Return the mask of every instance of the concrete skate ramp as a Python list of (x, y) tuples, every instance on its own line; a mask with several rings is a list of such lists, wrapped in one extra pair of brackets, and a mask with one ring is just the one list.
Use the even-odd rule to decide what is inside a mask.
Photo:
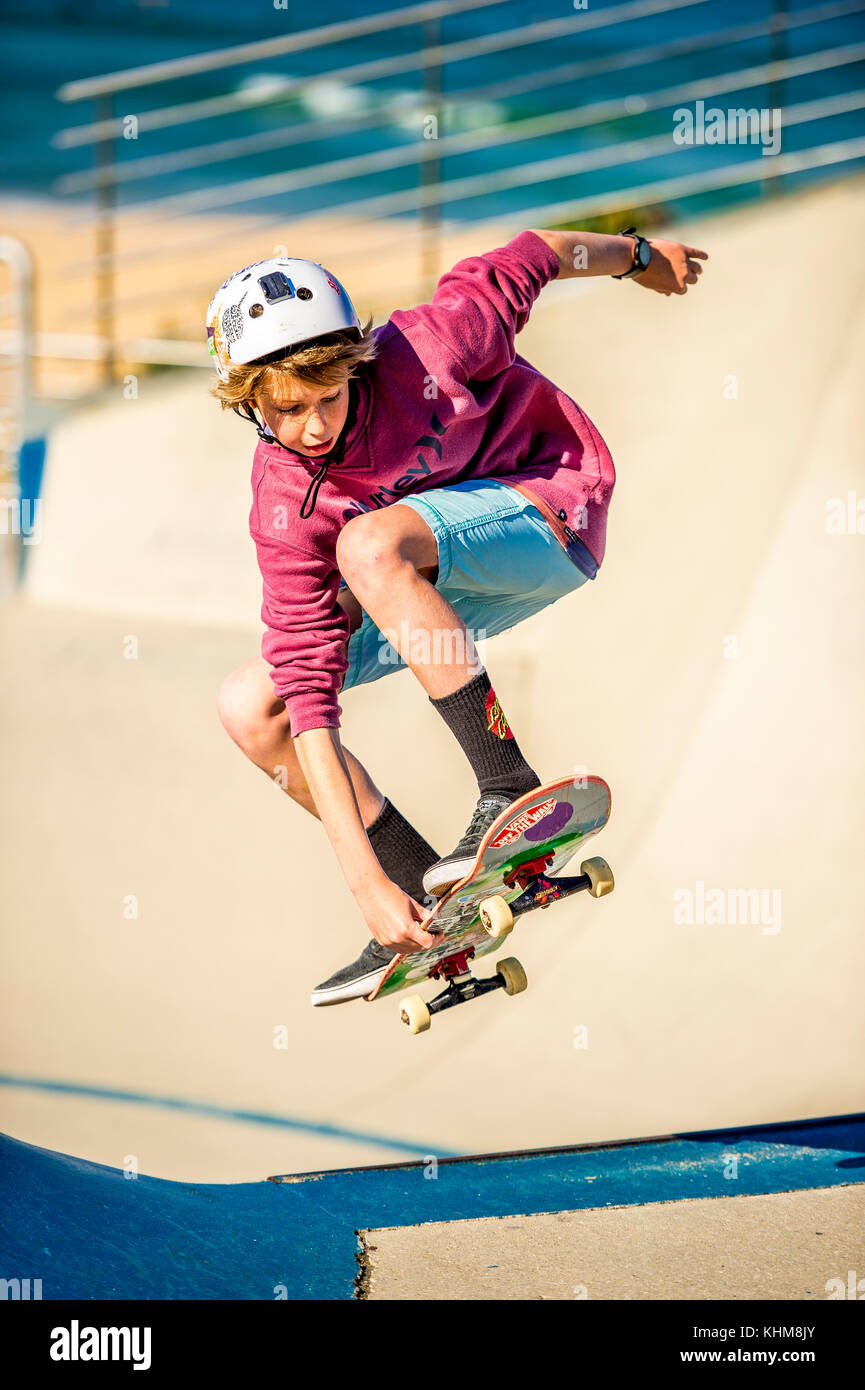
[[(0, 1278), (40, 1280), (43, 1299), (450, 1298), (826, 1298), (826, 1282), (862, 1265), (865, 1156), (865, 1115), (755, 1129), (702, 1133), (595, 1146), (296, 1175), (253, 1184), (195, 1185), (136, 1176), (6, 1139), (0, 1140), (0, 1174), (5, 1196)], [(783, 1259), (773, 1268), (772, 1253), (783, 1232)]]
[[(9, 1134), (119, 1168), (134, 1154), (140, 1170), (166, 1178), (214, 1182), (431, 1155), (511, 1151), (857, 1110), (863, 1065), (861, 886), (865, 569), (854, 501), (865, 496), (865, 268), (850, 250), (865, 227), (862, 179), (676, 229), (713, 257), (697, 294), (664, 300), (628, 283), (562, 283), (543, 291), (519, 350), (579, 399), (609, 441), (619, 470), (606, 560), (597, 581), (487, 646), (487, 666), (523, 749), (544, 778), (584, 765), (612, 785), (612, 820), (592, 846), (613, 865), (617, 891), (597, 903), (582, 896), (520, 923), (506, 949), (524, 962), (530, 989), (514, 1000), (498, 993), (435, 1019), (430, 1033), (414, 1039), (398, 1023), (396, 1001), (311, 1011), (308, 990), (359, 951), (368, 936), (320, 827), (245, 761), (218, 726), (214, 700), (223, 675), (258, 651), (258, 584), (246, 524), (252, 431), (206, 399), (204, 380), (141, 379), (138, 398), (72, 415), (48, 442), (43, 543), (32, 548), (28, 591), (1, 616), (2, 892), (8, 927), (0, 1043), (10, 1084), (0, 1089), (0, 1123)], [(443, 853), (463, 834), (476, 794), (465, 760), (408, 671), (345, 695), (343, 736), (385, 792)], [(854, 494), (853, 533), (827, 531), (827, 505)], [(713, 890), (721, 913), (699, 910)]]

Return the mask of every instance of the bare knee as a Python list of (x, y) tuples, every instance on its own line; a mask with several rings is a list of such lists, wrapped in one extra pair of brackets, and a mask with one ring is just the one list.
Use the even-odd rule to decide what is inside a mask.
[(378, 582), (387, 584), (398, 569), (409, 566), (425, 576), (435, 577), (437, 573), (437, 545), (431, 530), (414, 509), (396, 504), (377, 512), (364, 513), (347, 522), (338, 536), (336, 550), (337, 566), (352, 590), (367, 590)]
[(391, 565), (396, 557), (393, 539), (381, 525), (378, 514), (363, 514), (354, 518), (343, 527), (337, 539), (336, 550), (337, 564), (340, 572), (351, 587), (364, 581), (370, 572), (379, 567)]
[(284, 702), (275, 696), (266, 662), (259, 657), (234, 670), (223, 682), (218, 693), (217, 710), (221, 723), (234, 742), (254, 761), (258, 763), (291, 733)]

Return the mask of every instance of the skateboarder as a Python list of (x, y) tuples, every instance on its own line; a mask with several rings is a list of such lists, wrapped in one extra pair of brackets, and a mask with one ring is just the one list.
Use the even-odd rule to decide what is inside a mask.
[[(396, 954), (433, 944), (421, 925), (423, 896), (440, 895), (471, 867), (484, 832), (505, 807), (541, 782), (524, 756), (474, 646), (473, 635), (495, 636), (595, 577), (604, 555), (606, 517), (615, 478), (611, 457), (596, 428), (574, 401), (515, 352), (514, 341), (544, 285), (556, 278), (603, 275), (625, 279), (664, 295), (683, 294), (698, 281), (705, 252), (674, 242), (644, 238), (631, 229), (617, 236), (571, 231), (524, 231), (503, 247), (463, 260), (441, 278), (430, 304), (394, 312), (383, 326), (362, 325), (343, 286), (318, 263), (272, 258), (239, 270), (216, 293), (207, 312), (208, 335), (219, 378), (213, 394), (257, 427), (250, 524), (263, 581), (263, 653), (226, 678), (219, 695), (220, 720), (244, 753), (322, 823), (372, 938), (359, 956), (312, 991), (314, 1006), (368, 996)], [(384, 676), (407, 664), (465, 753), (478, 782), (478, 799), (464, 837), (442, 858), (400, 813), (341, 741), (339, 692)], [(623, 401), (636, 365), (625, 350), (609, 367), (620, 376)]]

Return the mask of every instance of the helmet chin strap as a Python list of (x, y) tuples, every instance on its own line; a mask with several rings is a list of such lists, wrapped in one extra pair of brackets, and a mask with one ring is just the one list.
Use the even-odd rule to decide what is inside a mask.
[(250, 402), (246, 401), (241, 404), (235, 405), (232, 408), (239, 417), (255, 426), (259, 438), (269, 442), (280, 443), (274, 436), (266, 434), (264, 427), (259, 420), (254, 408)]

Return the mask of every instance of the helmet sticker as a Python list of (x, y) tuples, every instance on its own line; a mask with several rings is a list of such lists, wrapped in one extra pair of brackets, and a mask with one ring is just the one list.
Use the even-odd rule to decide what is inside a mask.
[(211, 352), (217, 359), (218, 364), (224, 362), (227, 357), (225, 341), (223, 337), (218, 316), (208, 326), (208, 334), (211, 340)]
[(227, 307), (222, 316), (222, 329), (228, 343), (239, 341), (243, 331), (243, 322), (239, 306), (235, 304)]

